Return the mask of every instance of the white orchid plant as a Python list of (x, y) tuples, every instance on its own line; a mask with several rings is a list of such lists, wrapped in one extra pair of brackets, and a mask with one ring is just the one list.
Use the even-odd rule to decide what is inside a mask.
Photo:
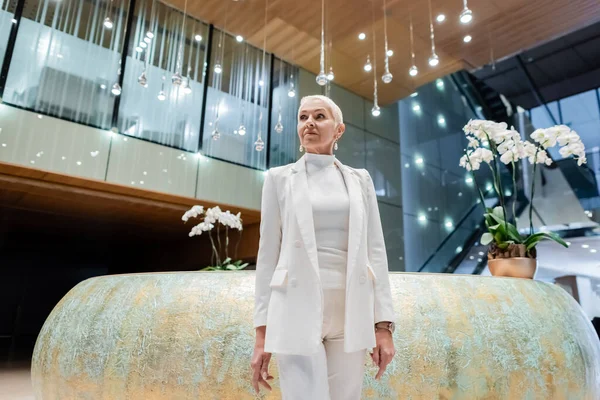
[[(488, 232), (484, 233), (481, 239), (481, 244), (489, 246), (488, 259), (499, 258), (524, 257), (536, 258), (535, 246), (543, 239), (551, 239), (568, 248), (568, 244), (553, 232), (534, 232), (532, 219), (533, 199), (535, 192), (535, 172), (538, 164), (551, 165), (552, 161), (546, 150), (552, 147), (560, 146), (560, 154), (564, 157), (574, 157), (580, 166), (586, 163), (585, 148), (578, 134), (565, 125), (560, 125), (544, 129), (538, 129), (532, 133), (531, 138), (535, 143), (522, 139), (521, 134), (513, 128), (509, 129), (506, 123), (499, 123), (487, 120), (471, 120), (463, 129), (469, 142), (468, 147), (460, 160), (460, 166), (471, 172), (485, 211), (484, 217)], [(515, 163), (526, 158), (533, 168), (529, 215), (530, 224), (529, 235), (523, 236), (518, 232), (515, 212), (516, 194)], [(479, 170), (483, 164), (488, 164), (493, 176), (493, 187), (500, 200), (500, 206), (493, 209), (485, 207), (483, 194), (476, 180), (474, 171)], [(513, 203), (512, 215), (514, 224), (507, 219), (506, 203), (500, 177), (500, 163), (512, 165)]]
[[(227, 270), (240, 270), (246, 267), (249, 263), (244, 263), (240, 260), (233, 262), (229, 255), (229, 229), (240, 231), (236, 247), (235, 254), (237, 254), (237, 250), (243, 229), (241, 213), (233, 214), (228, 210), (223, 212), (218, 205), (205, 211), (203, 206), (196, 205), (182, 215), (182, 219), (185, 223), (191, 218), (196, 218), (203, 217), (203, 221), (193, 227), (189, 233), (189, 237), (200, 236), (203, 232), (207, 232), (209, 236), (212, 248), (212, 255), (211, 260), (214, 265), (201, 269), (204, 271)], [(222, 246), (220, 231), (222, 225), (225, 229), (225, 241), (224, 245), (225, 255), (225, 259), (221, 262)], [(216, 235), (217, 239), (216, 244), (213, 238), (212, 232), (216, 225), (217, 230)]]

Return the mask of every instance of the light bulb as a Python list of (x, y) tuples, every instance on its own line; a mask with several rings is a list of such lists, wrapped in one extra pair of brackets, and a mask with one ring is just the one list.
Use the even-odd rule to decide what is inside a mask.
[(261, 80), (259, 80), (258, 84), (260, 85), (258, 86), (262, 86), (260, 87), (264, 86), (264, 82), (261, 78)]
[(466, 35), (463, 39), (464, 42), (467, 43), (471, 42), (472, 38), (470, 35)]
[(137, 46), (135, 50), (139, 53), (143, 52), (143, 48), (139, 46)]
[(393, 50), (389, 49), (386, 53), (388, 57), (389, 57), (393, 56), (394, 52)]
[(439, 14), (436, 19), (439, 23), (444, 22), (446, 18), (444, 14)]
[(467, 24), (471, 22), (473, 18), (472, 11), (467, 7), (465, 7), (462, 11), (460, 15), (460, 22), (464, 24)]
[(241, 35), (237, 35), (236, 37), (236, 41), (239, 42), (243, 42), (244, 39)]
[(215, 64), (214, 68), (214, 72), (218, 74), (220, 74), (222, 72), (222, 68), (221, 65), (217, 63), (218, 64)]
[(331, 67), (327, 75), (327, 79), (330, 81), (334, 80), (334, 78), (335, 76), (332, 68)]
[(382, 81), (386, 84), (392, 82), (393, 76), (389, 71), (382, 76)]
[(202, 36), (198, 34), (194, 36), (195, 40), (199, 42), (202, 41)]
[(155, 37), (154, 36), (153, 32), (149, 31), (146, 34), (147, 37), (151, 39)]
[(361, 32), (358, 36), (359, 40), (364, 40), (366, 38), (366, 34)]
[(147, 43), (142, 41), (141, 43), (140, 41), (139, 47), (143, 48), (143, 49), (147, 48)]
[(244, 136), (246, 133), (246, 129), (244, 125), (242, 123), (238, 129), (238, 133), (240, 136)]
[(294, 88), (293, 87), (289, 89), (288, 93), (288, 97), (293, 98), (296, 96), (296, 93)]
[(433, 53), (431, 57), (429, 59), (429, 65), (433, 67), (437, 66), (439, 63), (439, 56), (438, 58), (437, 54)]
[(166, 95), (164, 91), (162, 90), (161, 90), (158, 95), (157, 97), (160, 101), (164, 101), (166, 99)]
[(121, 93), (121, 85), (120, 87), (119, 83), (115, 83), (112, 88), (111, 93), (115, 95), (115, 96), (119, 96)]
[(418, 68), (414, 65), (413, 64), (409, 70), (409, 75), (413, 77), (417, 75), (418, 73)]
[(371, 112), (374, 117), (378, 117), (381, 113), (380, 107), (376, 104), (375, 104), (371, 111)]
[(316, 83), (321, 86), (322, 86), (326, 85), (328, 81), (327, 77), (323, 71), (322, 70), (316, 78)]
[(106, 29), (111, 29), (113, 28), (113, 24), (112, 20), (108, 17), (106, 17), (103, 23)]
[(143, 41), (149, 44), (151, 42), (151, 38), (149, 37), (144, 37)]

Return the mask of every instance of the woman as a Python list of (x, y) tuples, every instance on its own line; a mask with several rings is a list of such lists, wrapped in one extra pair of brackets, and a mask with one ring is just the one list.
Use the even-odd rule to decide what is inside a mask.
[(307, 152), (297, 163), (271, 169), (266, 176), (263, 189), (259, 252), (257, 261), (254, 324), (256, 331), (256, 341), (251, 365), (253, 370), (253, 385), (258, 394), (260, 384), (270, 391), (268, 367), (272, 352), (276, 354), (283, 399), (346, 400), (360, 399), (366, 350), (375, 348), (371, 356), (378, 369), (376, 379), (380, 378), (395, 353), (392, 337), (395, 320), (390, 291), (386, 253), (374, 186), (367, 171), (354, 169), (343, 165), (332, 154), (345, 130), (341, 110), (332, 100), (324, 96), (309, 96), (301, 99), (297, 128), (302, 150)]

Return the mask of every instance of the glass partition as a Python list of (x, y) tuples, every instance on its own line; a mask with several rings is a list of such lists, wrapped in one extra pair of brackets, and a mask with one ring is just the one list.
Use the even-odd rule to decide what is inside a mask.
[(14, 16), (15, 7), (17, 3), (17, 0), (4, 0), (0, 5), (0, 66), (2, 64), (6, 50), (11, 29), (14, 24), (13, 20)]
[(298, 68), (291, 65), (280, 59), (275, 59), (272, 83), (273, 87), (273, 99), (271, 109), (270, 144), (269, 148), (270, 158), (268, 167), (274, 167), (288, 164), (296, 161), (300, 155), (299, 150), (299, 141), (297, 133), (297, 112), (300, 100), (296, 94)]
[(205, 121), (203, 129), (202, 151), (205, 155), (258, 169), (265, 169), (268, 146), (268, 123), (271, 56), (258, 49), (223, 32), (215, 30), (212, 40), (212, 50), (209, 70), (207, 75), (209, 87), (207, 92)]
[(76, 122), (107, 129), (111, 127), (115, 97), (121, 90), (118, 85), (125, 27), (129, 1), (115, 0), (108, 2), (93, 2), (74, 0), (25, 0), (23, 15), (20, 24), (3, 98), (3, 102)]
[(138, 0), (133, 21), (120, 105), (118, 126), (120, 132), (161, 144), (194, 152), (198, 150), (204, 86), (206, 47), (209, 26), (186, 15), (185, 21), (182, 12), (154, 0)]

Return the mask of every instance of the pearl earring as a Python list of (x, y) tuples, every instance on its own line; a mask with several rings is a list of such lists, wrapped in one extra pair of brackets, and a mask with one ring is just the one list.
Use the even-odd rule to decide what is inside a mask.
[(337, 139), (334, 144), (334, 150), (337, 151), (338, 149), (338, 144)]
[(304, 152), (304, 147), (301, 145), (300, 144), (299, 150), (300, 152)]

